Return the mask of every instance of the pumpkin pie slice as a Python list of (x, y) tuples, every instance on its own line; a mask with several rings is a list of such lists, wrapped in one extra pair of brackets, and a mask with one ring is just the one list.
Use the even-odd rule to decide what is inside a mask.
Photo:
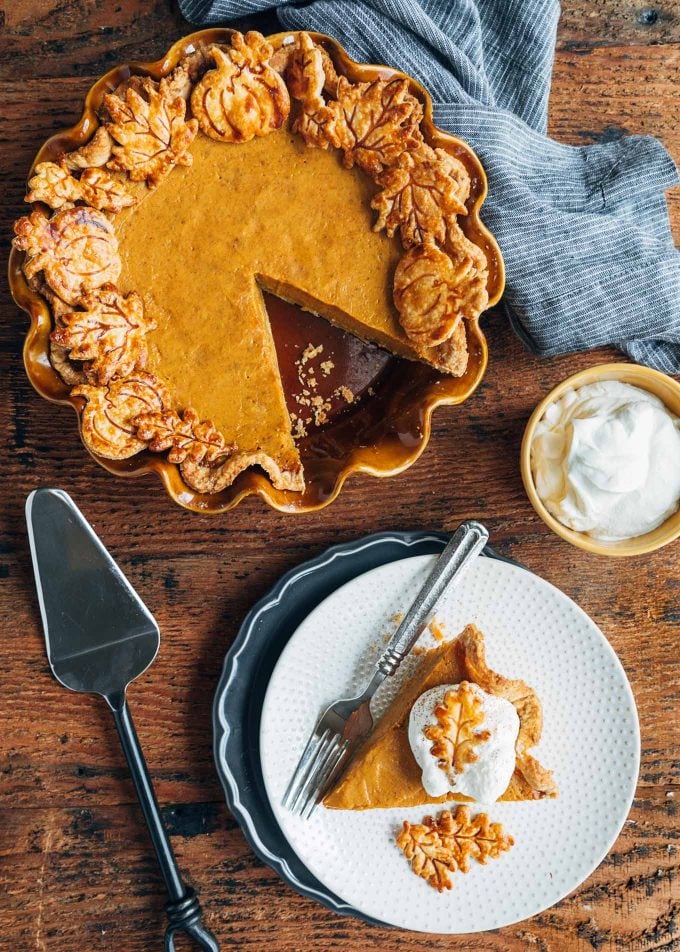
[(414, 673), (403, 685), (372, 733), (357, 751), (345, 772), (324, 800), (324, 806), (334, 809), (402, 808), (454, 800), (469, 801), (470, 797), (453, 793), (440, 796), (430, 796), (422, 786), (420, 768), (412, 752), (408, 736), (409, 717), (414, 704), (425, 692), (443, 685), (475, 684), (486, 693), (510, 701), (519, 718), (519, 730), (515, 744), (515, 768), (507, 788), (499, 799), (507, 802), (557, 797), (557, 786), (550, 771), (545, 769), (528, 751), (540, 741), (542, 729), (542, 708), (535, 691), (522, 680), (511, 680), (489, 669), (485, 660), (484, 635), (473, 625), (468, 625), (458, 637), (426, 652)]

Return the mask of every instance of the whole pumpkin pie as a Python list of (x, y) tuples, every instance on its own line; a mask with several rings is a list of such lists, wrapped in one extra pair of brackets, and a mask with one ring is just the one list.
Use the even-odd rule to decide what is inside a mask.
[(468, 326), (489, 304), (489, 252), (469, 239), (461, 228), (471, 191), (470, 173), (456, 156), (427, 141), (422, 131), (423, 107), (404, 77), (357, 82), (339, 74), (323, 44), (305, 33), (291, 34), (272, 45), (258, 33), (234, 33), (229, 44), (207, 44), (189, 53), (161, 80), (134, 75), (103, 96), (95, 134), (81, 147), (35, 167), (26, 198), (34, 210), (15, 224), (15, 247), (24, 252), (23, 270), (29, 283), (50, 305), (53, 324), (50, 362), (81, 402), (83, 439), (96, 455), (116, 461), (146, 450), (166, 452), (189, 486), (201, 492), (220, 492), (249, 466), (261, 466), (278, 489), (302, 491), (304, 474), (286, 401), (263, 293), (270, 292), (402, 357), (423, 362), (456, 377), (464, 373), (468, 362)]
[[(425, 653), (411, 678), (407, 679), (369, 737), (357, 750), (343, 775), (323, 801), (325, 806), (336, 809), (400, 808), (451, 801), (523, 801), (557, 796), (557, 787), (552, 775), (529, 752), (540, 740), (542, 729), (542, 708), (536, 692), (522, 680), (508, 679), (487, 668), (483, 633), (471, 624), (455, 639), (444, 643)], [(492, 789), (501, 777), (501, 789)]]

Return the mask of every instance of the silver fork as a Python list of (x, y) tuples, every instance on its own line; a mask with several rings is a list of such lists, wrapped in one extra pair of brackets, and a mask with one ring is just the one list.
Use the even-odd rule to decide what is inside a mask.
[(458, 528), (441, 554), (406, 615), (375, 664), (375, 670), (365, 690), (358, 697), (336, 701), (321, 715), (306, 746), (282, 800), (283, 806), (305, 818), (310, 817), (338, 775), (352, 752), (374, 726), (369, 702), (384, 680), (395, 673), (404, 658), (408, 655), (430, 618), (437, 603), (449, 585), (460, 578), (465, 569), (483, 549), (488, 540), (488, 530), (478, 522), (466, 521)]

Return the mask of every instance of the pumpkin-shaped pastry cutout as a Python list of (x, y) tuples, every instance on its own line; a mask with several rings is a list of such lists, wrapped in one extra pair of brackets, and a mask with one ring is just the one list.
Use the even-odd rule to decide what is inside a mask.
[(25, 277), (30, 280), (42, 271), (47, 285), (67, 304), (77, 304), (85, 292), (117, 279), (121, 269), (121, 261), (118, 252), (118, 243), (112, 224), (104, 214), (92, 208), (79, 206), (61, 209), (50, 218), (39, 208), (16, 222), (14, 246), (28, 254), (23, 266)]
[(281, 127), (290, 112), (290, 99), (284, 80), (268, 63), (273, 49), (260, 34), (251, 32), (244, 36), (235, 33), (232, 46), (228, 51), (214, 45), (211, 50), (216, 67), (208, 71), (194, 89), (191, 96), (192, 111), (202, 131), (212, 139), (231, 143), (244, 142), (264, 135)]

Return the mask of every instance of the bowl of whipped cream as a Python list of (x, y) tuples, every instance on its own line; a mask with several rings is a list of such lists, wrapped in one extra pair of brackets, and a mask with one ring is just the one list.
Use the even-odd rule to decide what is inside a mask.
[(547, 395), (534, 411), (526, 427), (521, 450), (521, 469), (525, 489), (537, 513), (554, 532), (576, 546), (594, 553), (613, 556), (632, 556), (650, 552), (680, 537), (680, 384), (663, 373), (635, 364), (614, 363), (596, 366), (571, 376)]

